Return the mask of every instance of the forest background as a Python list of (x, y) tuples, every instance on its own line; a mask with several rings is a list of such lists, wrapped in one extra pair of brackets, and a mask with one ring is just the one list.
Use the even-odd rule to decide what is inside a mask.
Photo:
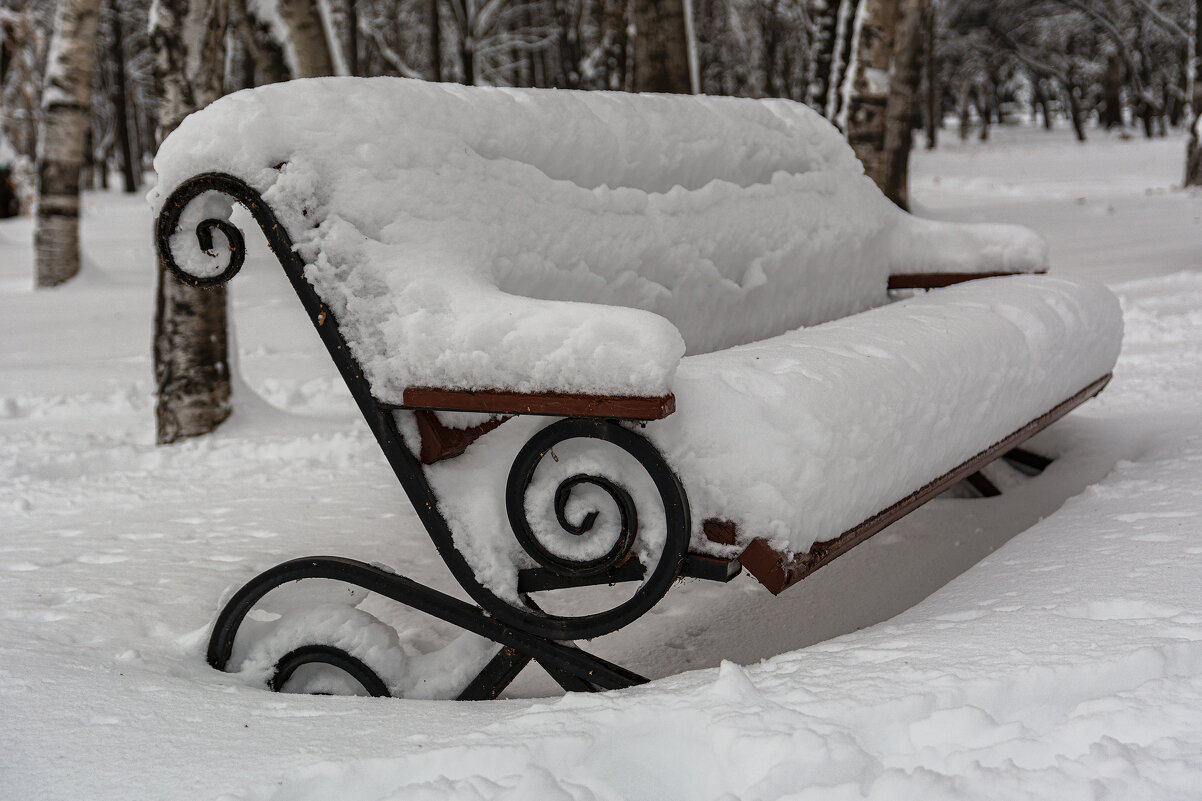
[[(292, 78), (331, 75), (391, 75), (470, 84), (780, 97), (806, 103), (840, 128), (886, 196), (908, 208), (908, 159), (914, 144), (934, 149), (941, 135), (989, 139), (991, 126), (1018, 123), (1070, 126), (1083, 144), (1095, 129), (1118, 130), (1120, 136), (1159, 137), (1193, 123), (1202, 104), (1198, 0), (192, 0), (4, 0), (0, 5), (0, 216), (36, 214), (34, 284), (53, 288), (80, 272), (80, 191), (119, 182), (126, 193), (143, 190), (157, 145), (186, 115), (228, 92)], [(225, 289), (197, 291), (159, 272), (154, 335), (157, 439), (163, 444), (208, 432), (230, 415), (230, 383)], [(1202, 184), (1202, 150), (1193, 127), (1183, 162), (1183, 185)]]

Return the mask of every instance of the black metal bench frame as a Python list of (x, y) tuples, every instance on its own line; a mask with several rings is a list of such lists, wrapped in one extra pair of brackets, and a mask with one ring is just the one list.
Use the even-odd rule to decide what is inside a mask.
[[(450, 571), (477, 607), (382, 568), (341, 557), (319, 556), (290, 560), (258, 575), (239, 590), (219, 613), (208, 645), (207, 660), (216, 670), (228, 669), (235, 637), (247, 613), (271, 590), (298, 579), (321, 578), (350, 583), (446, 621), (498, 643), (502, 648), (458, 696), (462, 700), (495, 698), (531, 660), (538, 663), (567, 691), (590, 691), (621, 688), (646, 682), (646, 678), (575, 647), (570, 641), (602, 636), (629, 624), (654, 607), (678, 578), (687, 577), (729, 582), (744, 566), (776, 593), (872, 535), (950, 485), (971, 476), (982, 495), (997, 492), (976, 470), (999, 456), (1041, 471), (1048, 461), (1017, 448), (1018, 444), (1102, 389), (1109, 375), (1095, 382), (1045, 416), (835, 540), (824, 542), (790, 561), (754, 543), (736, 560), (689, 553), (692, 518), (684, 486), (656, 448), (635, 430), (638, 422), (665, 417), (674, 411), (674, 398), (617, 398), (563, 395), (517, 395), (501, 392), (466, 393), (435, 389), (406, 390), (402, 405), (378, 401), (331, 313), (305, 277), (305, 267), (283, 225), (256, 191), (236, 176), (205, 172), (178, 186), (165, 202), (156, 223), (156, 244), (161, 265), (190, 286), (214, 286), (230, 280), (244, 264), (245, 244), (241, 231), (229, 221), (205, 219), (194, 230), (200, 247), (215, 257), (213, 232), (221, 232), (229, 248), (229, 263), (219, 275), (201, 279), (182, 271), (172, 255), (170, 242), (186, 206), (204, 192), (219, 192), (245, 207), (261, 228), (417, 514)], [(407, 446), (393, 416), (398, 409), (487, 411), (499, 414), (542, 414), (563, 417), (535, 434), (518, 453), (509, 471), (505, 502), (512, 532), (538, 567), (519, 570), (518, 587), (523, 606), (512, 604), (481, 584), (458, 549), (422, 463), (458, 453), (491, 425), (439, 444), (442, 452), (426, 455), (425, 432), (420, 453)], [(654, 565), (642, 565), (631, 551), (639, 527), (633, 502), (624, 487), (603, 477), (577, 474), (561, 482), (555, 495), (556, 518), (565, 531), (582, 536), (590, 531), (596, 512), (573, 524), (565, 515), (566, 500), (575, 486), (588, 483), (606, 492), (620, 511), (622, 527), (614, 547), (601, 558), (576, 563), (549, 552), (537, 542), (525, 517), (524, 499), (538, 462), (557, 444), (576, 437), (609, 441), (635, 458), (653, 480), (665, 512), (668, 535)], [(633, 581), (643, 582), (631, 597), (610, 609), (574, 618), (543, 612), (530, 593)], [(384, 682), (361, 659), (333, 646), (314, 644), (299, 647), (280, 658), (270, 685), (279, 690), (302, 665), (318, 662), (342, 668), (373, 695), (388, 695)], [(733, 540), (733, 525), (707, 520), (702, 528), (715, 541)], [(438, 422), (430, 415), (420, 420), (438, 440)]]

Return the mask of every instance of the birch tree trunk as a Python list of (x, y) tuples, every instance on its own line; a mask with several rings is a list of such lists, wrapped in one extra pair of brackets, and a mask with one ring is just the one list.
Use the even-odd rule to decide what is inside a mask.
[(912, 142), (912, 120), (916, 105), (921, 73), (921, 55), (925, 20), (930, 12), (930, 0), (899, 0), (892, 61), (889, 80), (889, 90), (885, 108), (885, 126), (881, 167), (878, 185), (886, 196), (904, 210), (908, 210), (908, 165)]
[(837, 79), (833, 62), (838, 36), (838, 23), (842, 0), (810, 0), (809, 16), (814, 22), (815, 33), (807, 78), (808, 82), (806, 101), (808, 105), (824, 113), (828, 103), (833, 81)]
[(253, 75), (246, 86), (253, 86), (285, 81), (291, 77), (282, 46), (271, 33), (269, 29), (252, 16), (246, 6), (246, 0), (229, 0), (229, 24), (246, 50), (246, 54), (253, 67)]
[(843, 102), (839, 121), (849, 143), (864, 166), (866, 172), (880, 186), (884, 169), (886, 125), (886, 105), (891, 88), (890, 75), (899, 0), (861, 0), (855, 19), (848, 73), (843, 85)]
[(637, 92), (691, 93), (691, 82), (684, 0), (632, 0), (630, 9), (635, 31), (633, 46), (633, 89)]
[(42, 100), (42, 121), (38, 137), (38, 200), (34, 236), (36, 287), (49, 287), (63, 283), (78, 274), (80, 267), (79, 226), (81, 172), (85, 161), (85, 145), (90, 126), (90, 107), (96, 55), (100, 0), (58, 0)]
[[(230, 415), (230, 375), (228, 357), (226, 294), (225, 287), (202, 289), (185, 285), (160, 267), (158, 278), (153, 344), (156, 391), (156, 435), (159, 445), (210, 432)], [(155, 0), (152, 10), (151, 44), (153, 52), (160, 139), (176, 127), (186, 115), (219, 98), (223, 88), (227, 0)]]
[(292, 58), (293, 77), (300, 78), (318, 77), (334, 75), (333, 60), (316, 0), (278, 0), (279, 13), (288, 30), (289, 44), (285, 49)]
[(1202, 56), (1202, 26), (1199, 22), (1202, 0), (1191, 0), (1189, 20), (1189, 63), (1187, 67), (1188, 87), (1190, 106), (1190, 135), (1188, 139), (1184, 186), (1202, 185), (1202, 131), (1199, 131), (1199, 122), (1202, 118)]

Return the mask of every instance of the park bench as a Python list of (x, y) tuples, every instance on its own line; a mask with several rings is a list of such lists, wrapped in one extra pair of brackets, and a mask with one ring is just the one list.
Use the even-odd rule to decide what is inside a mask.
[[(161, 262), (184, 281), (202, 287), (228, 281), (244, 263), (245, 241), (229, 216), (236, 201), (257, 221), (441, 557), (474, 604), (447, 595), (378, 565), (326, 555), (291, 560), (259, 574), (231, 597), (216, 619), (207, 655), (214, 668), (229, 669), (239, 626), (267, 593), (296, 579), (323, 578), (348, 582), (471, 631), (493, 644), (445, 695), (467, 699), (493, 698), (533, 659), (567, 690), (619, 689), (645, 680), (574, 645), (614, 631), (649, 612), (681, 576), (727, 582), (745, 569), (776, 594), (1000, 456), (1041, 469), (1047, 462), (1017, 446), (1104, 388), (1119, 352), (1122, 318), (1115, 298), (1098, 283), (1042, 275), (1046, 252), (1038, 236), (1016, 227), (936, 223), (904, 214), (879, 194), (837, 131), (805, 106), (783, 101), (472, 88), (395, 79), (323, 79), (268, 86), (231, 95), (187, 119), (159, 149), (156, 238)], [(342, 668), (374, 695), (406, 695), (406, 679), (337, 625), (295, 635), (267, 675), (278, 690), (301, 665), (318, 662)], [(574, 594), (587, 586), (591, 605), (577, 605)]]

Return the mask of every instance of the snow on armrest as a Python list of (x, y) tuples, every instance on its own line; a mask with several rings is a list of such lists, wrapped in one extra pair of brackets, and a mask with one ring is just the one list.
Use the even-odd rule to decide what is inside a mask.
[(893, 231), (888, 289), (925, 289), (943, 287), (975, 279), (1008, 275), (1047, 273), (1048, 257), (1046, 242), (1035, 232), (1022, 226), (1001, 224), (973, 224), (951, 223), (907, 216), (904, 223)]

